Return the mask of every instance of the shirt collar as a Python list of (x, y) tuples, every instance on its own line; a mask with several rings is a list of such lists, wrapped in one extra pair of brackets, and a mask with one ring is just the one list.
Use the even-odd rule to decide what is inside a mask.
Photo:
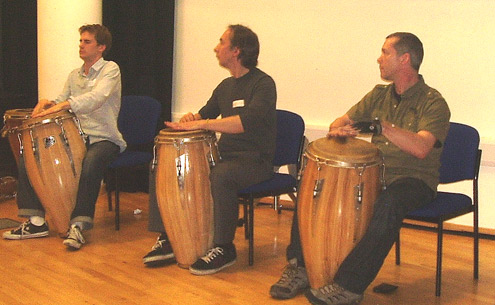
[[(424, 81), (423, 77), (420, 73), (417, 83), (415, 84), (404, 92), (404, 93), (400, 95), (401, 99), (408, 98), (409, 98), (416, 94), (416, 93), (424, 91), (424, 89), (426, 85)], [(395, 84), (393, 90), (395, 93)]]
[[(98, 71), (104, 66), (105, 62), (105, 61), (102, 56), (98, 61), (93, 64), (90, 69), (88, 74), (89, 76), (92, 72), (93, 71)], [(84, 64), (83, 64), (80, 69), (79, 72), (80, 75), (84, 75)]]

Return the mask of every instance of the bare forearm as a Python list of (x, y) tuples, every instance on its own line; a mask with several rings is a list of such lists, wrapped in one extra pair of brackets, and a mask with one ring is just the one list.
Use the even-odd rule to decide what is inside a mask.
[(68, 101), (64, 101), (54, 105), (52, 102), (52, 104), (48, 103), (45, 104), (45, 109), (42, 105), (37, 109), (34, 110), (32, 116), (34, 118), (43, 116), (57, 112), (62, 110), (66, 110), (71, 109), (70, 103)]
[(241, 120), (239, 116), (233, 116), (225, 118), (219, 119), (202, 119), (201, 116), (202, 115), (189, 113), (184, 115), (179, 122), (165, 122), (166, 126), (174, 129), (183, 130), (193, 130), (202, 129), (209, 130), (217, 132), (234, 134), (239, 133), (243, 133), (244, 129)]
[(430, 132), (426, 131), (420, 131), (416, 133), (403, 129), (396, 127), (395, 125), (385, 121), (381, 121), (382, 129), (382, 134), (389, 140), (403, 151), (421, 159), (425, 158), (429, 154), (432, 149), (436, 139)]

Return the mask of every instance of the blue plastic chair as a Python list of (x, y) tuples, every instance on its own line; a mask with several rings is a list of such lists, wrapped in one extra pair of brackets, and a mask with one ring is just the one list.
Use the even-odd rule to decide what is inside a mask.
[(244, 206), (244, 219), (245, 235), (249, 242), (249, 256), (248, 254), (249, 265), (253, 265), (254, 228), (254, 199), (270, 196), (276, 197), (285, 194), (289, 194), (293, 198), (297, 188), (298, 179), (292, 175), (278, 172), (279, 168), (286, 165), (296, 165), (296, 173), (298, 173), (301, 161), (301, 157), (304, 144), (304, 136), (305, 126), (303, 118), (297, 114), (283, 110), (277, 110), (277, 125), (276, 148), (273, 164), (275, 172), (271, 179), (262, 182), (243, 189), (238, 192), (238, 196), (241, 202)]
[[(437, 224), (437, 256), (436, 279), (436, 296), (440, 296), (441, 287), (442, 252), (443, 230), (443, 222), (468, 213), (473, 213), (474, 264), (474, 278), (478, 280), (479, 241), (478, 218), (478, 177), (482, 152), (479, 148), (480, 137), (476, 129), (467, 125), (456, 123), (450, 123), (450, 128), (444, 145), (444, 149), (441, 157), (440, 178), (440, 183), (445, 184), (467, 180), (472, 180), (473, 184), (473, 193), (472, 198), (462, 193), (442, 192), (438, 192), (436, 199), (424, 207), (409, 213), (405, 218), (408, 219)], [(396, 264), (400, 265), (400, 240), (398, 235), (396, 243)]]
[[(121, 107), (118, 119), (118, 127), (124, 138), (127, 143), (127, 149), (118, 156), (108, 167), (107, 177), (114, 177), (115, 193), (115, 226), (116, 230), (120, 230), (120, 204), (119, 199), (120, 187), (119, 183), (120, 173), (121, 169), (142, 165), (148, 165), (153, 158), (152, 150), (138, 149), (147, 145), (151, 147), (157, 132), (157, 126), (161, 112), (161, 104), (154, 98), (147, 96), (123, 96), (121, 103)], [(109, 210), (112, 210), (112, 196), (111, 191), (107, 189)]]

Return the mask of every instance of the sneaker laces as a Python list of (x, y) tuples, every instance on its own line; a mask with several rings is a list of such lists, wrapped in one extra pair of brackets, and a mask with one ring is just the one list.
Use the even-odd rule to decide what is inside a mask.
[(23, 235), (24, 237), (24, 233), (27, 232), (26, 227), (27, 227), (31, 224), (29, 219), (28, 221), (27, 219), (27, 221), (23, 222), (18, 228), (11, 231), (13, 233), (19, 230), (20, 230), (20, 233), (21, 239)]
[(85, 240), (80, 230), (77, 226), (73, 225), (70, 229), (67, 236), (68, 239), (73, 239), (83, 244), (85, 243)]
[(165, 239), (159, 239), (162, 237), (158, 237), (156, 242), (152, 247), (152, 251), (159, 249), (163, 247), (163, 243), (167, 242), (166, 241)]
[(209, 263), (216, 257), (220, 255), (224, 255), (224, 251), (223, 248), (219, 247), (215, 247), (215, 248), (210, 249), (205, 256), (204, 255), (201, 259), (207, 263)]
[(327, 295), (340, 293), (344, 291), (344, 288), (343, 288), (338, 285), (334, 283), (334, 284), (327, 285), (318, 289), (323, 295)]
[(281, 277), (277, 283), (278, 284), (283, 284), (287, 283), (290, 284), (297, 275), (299, 271), (297, 265), (293, 264), (288, 264), (288, 265), (284, 267), (284, 270)]

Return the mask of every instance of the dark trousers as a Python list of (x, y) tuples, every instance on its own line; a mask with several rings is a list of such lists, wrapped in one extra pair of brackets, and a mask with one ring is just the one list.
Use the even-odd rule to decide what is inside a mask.
[[(375, 278), (394, 243), (400, 230), (403, 220), (406, 214), (425, 205), (434, 199), (435, 194), (423, 181), (413, 178), (404, 178), (391, 183), (386, 190), (382, 191), (375, 202), (373, 214), (370, 224), (364, 236), (356, 246), (343, 261), (334, 278), (335, 282), (344, 288), (355, 293), (362, 294)], [(304, 264), (297, 220), (297, 213), (294, 213), (294, 219), (291, 234), (291, 242), (287, 249), (287, 259), (297, 258), (300, 264)]]
[[(222, 154), (222, 160), (213, 167), (210, 173), (211, 192), (214, 204), (214, 244), (221, 245), (231, 243), (234, 239), (239, 213), (239, 206), (237, 192), (242, 189), (253, 184), (269, 179), (273, 173), (273, 169), (272, 165), (249, 153), (235, 153), (225, 154)], [(155, 172), (150, 172), (149, 209), (149, 220), (148, 229), (151, 231), (165, 233), (165, 229), (159, 211), (156, 197), (155, 184)]]
[[(120, 150), (119, 146), (109, 141), (101, 141), (89, 145), (83, 160), (75, 207), (72, 213), (70, 223), (81, 222), (84, 230), (92, 228), (96, 201), (98, 197), (104, 173), (107, 167), (118, 155)], [(23, 158), (21, 156), (19, 164), (17, 204), (19, 209), (19, 216), (23, 217), (38, 216), (45, 217), (45, 211), (30, 183), (27, 174)]]

